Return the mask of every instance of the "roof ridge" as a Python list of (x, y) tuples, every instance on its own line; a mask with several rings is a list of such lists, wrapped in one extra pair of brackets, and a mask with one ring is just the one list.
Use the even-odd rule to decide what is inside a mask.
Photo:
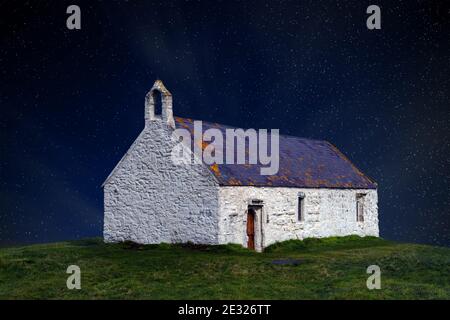
[[(216, 122), (201, 120), (176, 116), (175, 115), (175, 120), (180, 119), (192, 121), (201, 121), (204, 123), (214, 124), (219, 125), (225, 127), (237, 129), (257, 129), (255, 128), (245, 128), (229, 125)], [(328, 141), (323, 139), (310, 138), (297, 136), (288, 134), (281, 134), (280, 132), (279, 136), (291, 138), (302, 139), (310, 141), (323, 142), (328, 143)], [(262, 128), (257, 128), (260, 129)]]

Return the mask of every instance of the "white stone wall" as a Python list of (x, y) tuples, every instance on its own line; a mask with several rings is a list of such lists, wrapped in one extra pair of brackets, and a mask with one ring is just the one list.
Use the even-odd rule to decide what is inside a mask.
[(172, 162), (170, 157), (173, 145), (177, 142), (171, 136), (171, 130), (167, 124), (162, 121), (148, 121), (143, 131), (127, 153), (122, 159), (104, 185), (104, 238), (106, 242), (117, 242), (127, 240), (131, 240), (139, 243), (184, 242), (190, 241), (196, 243), (214, 244), (218, 242), (218, 186), (216, 180), (204, 165), (176, 165)]
[[(301, 239), (313, 237), (346, 236), (344, 235), (379, 236), (378, 221), (377, 190), (335, 189), (305, 189), (301, 188), (259, 187), (242, 186), (236, 187), (224, 187), (219, 189), (219, 243), (237, 243), (247, 247), (246, 223), (248, 203), (249, 199), (259, 199), (265, 201), (262, 210), (263, 248), (275, 242), (291, 239)], [(364, 202), (364, 222), (356, 222), (356, 197), (357, 193), (365, 193)], [(304, 203), (304, 221), (299, 223), (297, 211), (298, 195), (301, 191), (305, 194)]]

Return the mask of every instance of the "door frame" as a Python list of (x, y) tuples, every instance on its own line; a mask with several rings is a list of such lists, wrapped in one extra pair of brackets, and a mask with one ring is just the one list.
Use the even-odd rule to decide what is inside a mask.
[(244, 222), (245, 230), (245, 247), (248, 247), (247, 225), (248, 213), (249, 209), (253, 209), (255, 213), (254, 216), (254, 250), (258, 252), (262, 252), (264, 248), (264, 218), (263, 220), (264, 214), (263, 205), (258, 203), (257, 205), (248, 203), (245, 213), (245, 218)]

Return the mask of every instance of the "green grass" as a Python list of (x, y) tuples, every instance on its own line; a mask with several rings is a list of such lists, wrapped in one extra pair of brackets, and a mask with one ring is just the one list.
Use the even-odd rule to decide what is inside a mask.
[[(95, 239), (0, 249), (0, 299), (450, 299), (450, 249), (421, 245), (396, 243), (370, 237), (361, 238), (353, 236), (338, 238), (292, 240), (270, 246), (261, 255), (236, 245), (207, 246), (185, 245), (137, 245), (132, 243), (104, 244), (101, 239)], [(66, 286), (66, 269), (73, 263), (81, 268), (81, 290), (68, 290)], [(367, 267), (373, 263), (381, 267), (381, 290), (367, 290)], [(274, 265), (271, 261), (286, 258), (301, 260), (299, 265)]]

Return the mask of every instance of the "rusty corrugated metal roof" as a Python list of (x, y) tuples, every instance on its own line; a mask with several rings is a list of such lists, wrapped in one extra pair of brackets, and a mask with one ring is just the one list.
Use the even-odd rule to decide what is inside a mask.
[[(328, 188), (377, 189), (377, 185), (374, 181), (363, 173), (344, 155), (333, 145), (326, 141), (308, 139), (284, 135), (280, 135), (279, 144), (280, 163), (278, 173), (274, 175), (261, 175), (260, 168), (268, 165), (256, 164), (215, 164), (208, 166), (222, 186), (246, 186), (281, 187)], [(191, 133), (192, 145), (194, 138), (193, 134), (194, 126), (194, 120), (190, 119), (175, 117), (176, 127), (188, 129)], [(212, 128), (219, 129), (225, 138), (225, 130), (233, 127), (202, 121), (203, 131)], [(208, 143), (204, 142), (201, 148), (205, 148)], [(225, 154), (225, 140), (223, 153)]]

